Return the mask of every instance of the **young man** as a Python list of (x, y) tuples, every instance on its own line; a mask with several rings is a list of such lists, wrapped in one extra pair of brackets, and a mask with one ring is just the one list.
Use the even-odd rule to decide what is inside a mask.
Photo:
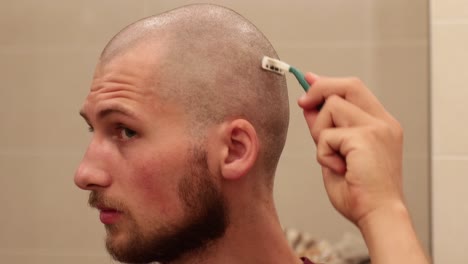
[[(167, 263), (302, 263), (286, 243), (273, 202), (273, 182), (276, 168), (286, 137), (289, 115), (286, 81), (283, 77), (263, 71), (259, 66), (262, 56), (278, 57), (273, 47), (256, 27), (232, 10), (210, 5), (192, 5), (138, 21), (119, 32), (107, 45), (99, 58), (90, 92), (80, 112), (93, 132), (93, 138), (75, 175), (75, 182), (81, 188), (90, 191), (89, 204), (100, 211), (100, 219), (107, 229), (106, 246), (111, 255), (119, 261), (134, 263), (160, 262)], [(360, 227), (368, 243), (374, 263), (385, 263), (385, 243), (374, 242), (388, 218), (406, 224), (402, 232), (413, 231), (401, 197), (401, 128), (360, 83), (308, 75), (308, 80), (315, 88), (300, 101), (318, 148), (319, 161), (324, 167), (324, 176), (332, 202), (339, 211)], [(359, 146), (345, 144), (349, 137), (362, 137)], [(356, 116), (343, 113), (350, 106)], [(315, 109), (327, 99), (320, 113)], [(359, 136), (361, 130), (374, 137)], [(409, 240), (416, 249), (418, 240)], [(371, 252), (382, 254), (382, 259)], [(351, 94), (343, 88), (351, 88)], [(396, 211), (399, 217), (391, 217)], [(342, 131), (334, 126), (345, 127)]]

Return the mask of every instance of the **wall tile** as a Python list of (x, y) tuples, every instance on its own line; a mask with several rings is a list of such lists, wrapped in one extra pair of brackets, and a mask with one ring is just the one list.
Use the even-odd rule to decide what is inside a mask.
[(393, 42), (407, 42), (417, 40), (427, 40), (429, 28), (428, 22), (429, 20), (429, 2), (426, 0), (414, 0), (410, 1), (404, 0), (393, 0), (391, 1), (372, 1), (372, 24), (371, 22), (373, 39), (378, 42), (382, 43)]
[(432, 23), (436, 23), (441, 20), (447, 21), (468, 20), (468, 2), (464, 0), (431, 0), (431, 13)]
[(434, 263), (464, 263), (468, 257), (466, 250), (468, 232), (466, 228), (466, 223), (468, 219), (468, 207), (464, 206), (464, 187), (468, 182), (466, 176), (468, 172), (468, 156), (466, 134), (468, 130), (468, 124), (464, 120), (468, 113), (464, 99), (468, 96), (466, 85), (467, 81), (466, 72), (468, 68), (468, 54), (465, 49), (468, 44), (468, 3), (464, 1), (451, 0), (445, 1), (432, 0), (431, 4), (432, 18), (431, 22), (432, 38), (431, 56), (432, 60), (432, 89), (431, 93), (432, 113), (432, 132), (433, 164), (432, 187), (433, 251)]
[(370, 67), (372, 82), (369, 87), (379, 99), (386, 108), (401, 124), (404, 130), (405, 136), (405, 156), (410, 157), (417, 157), (424, 156), (429, 157), (429, 108), (430, 110), (428, 89), (429, 85), (428, 48), (428, 42), (413, 45), (379, 46), (371, 48), (371, 56), (372, 60)]
[(468, 55), (466, 48), (468, 45), (468, 25), (443, 25), (433, 24), (432, 43), (432, 110), (433, 152), (435, 156), (444, 155), (468, 155), (467, 144), (463, 144), (466, 139), (466, 131), (468, 131), (468, 123), (465, 118), (468, 116), (468, 109), (466, 106), (466, 99), (468, 95), (467, 83)]
[(2, 106), (0, 113), (3, 128), (0, 132), (0, 151), (7, 151), (13, 149), (45, 149), (78, 150), (82, 151), (89, 139), (86, 122), (77, 114), (88, 91), (97, 58), (97, 52), (63, 51), (51, 51), (0, 52), (0, 78), (5, 88), (0, 90), (0, 102)]
[(4, 207), (2, 215), (0, 229), (0, 250), (13, 249), (30, 249), (69, 250), (73, 249), (78, 250), (96, 251), (103, 248), (103, 238), (104, 230), (99, 221), (96, 211), (90, 209), (87, 205), (87, 193), (78, 189), (73, 182), (73, 176), (81, 158), (79, 155), (58, 153), (54, 154), (39, 153), (38, 155), (0, 155), (0, 186), (7, 186), (0, 194), (0, 199)]
[(468, 206), (466, 206), (466, 187), (468, 184), (468, 157), (458, 159), (433, 159), (433, 182), (432, 187), (433, 201), (433, 223), (434, 263), (465, 263), (468, 258), (468, 252), (465, 247), (468, 245), (468, 228), (465, 226), (468, 221)]
[(426, 156), (403, 158), (403, 176), (404, 192), (408, 209), (410, 212), (417, 235), (423, 245), (426, 252), (429, 252), (431, 246), (430, 223), (430, 206), (431, 208), (430, 199), (431, 195), (430, 188), (430, 180), (428, 177), (430, 169), (428, 163), (428, 155), (424, 155)]
[[(266, 4), (261, 1), (249, 1), (245, 0), (237, 1), (216, 1), (212, 0), (203, 2), (219, 4), (234, 9), (250, 20), (274, 43), (284, 42), (287, 43), (294, 43), (312, 40), (320, 42), (339, 42), (337, 41), (360, 42), (365, 41), (370, 39), (370, 14), (371, 0), (361, 1), (359, 5), (349, 1), (341, 0), (330, 0), (325, 2), (317, 0), (310, 1), (294, 0), (290, 1), (286, 4), (282, 1), (277, 0), (271, 1)], [(195, 3), (200, 1), (170, 0), (156, 1), (146, 0), (146, 11), (147, 15), (159, 13), (163, 10), (168, 10), (186, 4)], [(295, 19), (286, 19), (291, 17)]]
[(50, 46), (68, 46), (81, 47), (89, 45), (104, 45), (116, 32), (129, 23), (139, 18), (143, 15), (143, 5), (129, 0), (117, 0), (95, 1), (89, 0), (68, 2), (56, 0), (34, 1), (22, 0), (11, 2), (2, 2), (2, 8), (0, 8), (0, 31), (4, 33), (0, 40), (0, 46), (21, 46), (25, 47)]
[[(294, 43), (311, 40), (319, 42), (378, 42), (419, 40), (427, 38), (428, 28), (428, 2), (423, 0), (407, 1), (362, 1), (358, 4), (349, 1), (335, 0), (325, 2), (321, 1), (306, 1), (298, 0), (288, 1), (288, 5), (284, 5), (282, 1), (270, 1), (267, 6), (263, 2), (241, 1), (212, 1), (205, 2), (220, 4), (238, 11), (257, 25), (272, 41)], [(185, 4), (197, 3), (197, 1), (186, 1), (182, 0), (174, 1), (156, 1), (146, 0), (146, 14), (151, 15), (178, 7)], [(280, 19), (283, 17), (295, 17), (294, 20)], [(417, 10), (422, 12), (413, 12)]]

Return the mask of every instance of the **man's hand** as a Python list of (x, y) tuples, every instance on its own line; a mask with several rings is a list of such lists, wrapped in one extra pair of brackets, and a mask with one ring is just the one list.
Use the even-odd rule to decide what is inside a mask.
[(304, 114), (312, 136), (317, 146), (317, 160), (321, 164), (326, 189), (332, 203), (337, 210), (352, 222), (358, 225), (360, 220), (364, 218), (374, 210), (384, 206), (402, 201), (402, 154), (403, 134), (401, 126), (384, 108), (372, 93), (366, 88), (362, 82), (354, 78), (335, 78), (317, 77), (309, 73), (306, 78), (312, 85), (308, 93), (299, 100), (299, 104), (304, 110)]
[[(362, 82), (355, 78), (336, 78), (318, 77), (309, 73), (305, 78), (311, 86), (307, 93), (298, 102), (303, 109), (305, 118), (317, 147), (317, 160), (321, 165), (325, 187), (332, 204), (344, 216), (359, 227), (367, 243), (373, 263), (427, 263), (414, 231), (404, 201), (402, 191), (402, 156), (403, 132), (399, 123), (389, 114), (378, 100)], [(400, 243), (401, 247), (395, 247), (395, 243)]]

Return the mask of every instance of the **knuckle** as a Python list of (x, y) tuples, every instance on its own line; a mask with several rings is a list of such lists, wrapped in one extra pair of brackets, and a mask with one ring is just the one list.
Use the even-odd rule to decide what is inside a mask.
[(332, 108), (338, 104), (338, 103), (341, 99), (341, 97), (337, 95), (333, 94), (334, 95), (330, 95), (327, 99), (323, 107), (330, 108)]
[(395, 122), (393, 128), (393, 133), (397, 139), (401, 142), (403, 141), (404, 136), (404, 132), (403, 128), (399, 122), (395, 120)]
[(374, 130), (374, 133), (379, 134), (381, 134), (387, 137), (393, 135), (392, 127), (389, 124), (382, 121), (378, 121), (380, 122), (377, 122)]
[(395, 120), (393, 120), (389, 122), (381, 121), (377, 122), (372, 126), (370, 126), (368, 132), (368, 136), (370, 136), (377, 140), (392, 139), (392, 141), (400, 143), (403, 142), (403, 129), (401, 125)]
[(367, 89), (363, 81), (360, 79), (356, 77), (349, 77), (348, 79), (348, 83), (347, 87), (348, 91), (348, 96), (355, 96), (358, 94), (362, 93), (363, 90)]
[(394, 116), (389, 115), (389, 120), (387, 123), (381, 122), (383, 123), (388, 127), (389, 133), (391, 133), (392, 136), (399, 141), (403, 142), (404, 130), (402, 126), (398, 120), (393, 117)]
[(325, 163), (325, 156), (320, 154), (321, 153), (317, 153), (317, 158), (316, 158), (318, 163), (322, 165), (326, 164)]
[(364, 85), (363, 81), (359, 78), (355, 77), (350, 77), (348, 78), (349, 86), (355, 88), (360, 88), (364, 86)]
[(322, 164), (325, 162), (325, 152), (326, 154), (325, 146), (325, 142), (322, 137), (318, 142), (317, 145), (316, 158), (319, 163)]
[(333, 103), (337, 102), (340, 98), (338, 95), (334, 94), (332, 95), (330, 95), (327, 100), (327, 101), (331, 101), (329, 102)]
[(320, 139), (321, 129), (316, 126), (314, 126), (311, 130), (311, 134), (315, 142), (318, 143), (319, 139)]

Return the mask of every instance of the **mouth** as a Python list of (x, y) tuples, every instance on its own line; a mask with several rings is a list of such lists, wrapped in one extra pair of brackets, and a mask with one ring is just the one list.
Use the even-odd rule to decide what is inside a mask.
[(89, 196), (88, 203), (90, 207), (98, 209), (100, 214), (100, 220), (103, 224), (108, 225), (112, 225), (117, 223), (124, 213), (121, 206), (118, 206), (119, 202), (110, 199), (106, 197), (100, 192), (92, 191)]
[(107, 225), (111, 225), (117, 223), (122, 214), (123, 213), (115, 209), (111, 208), (97, 206), (97, 208), (100, 212), (100, 220), (103, 224)]

